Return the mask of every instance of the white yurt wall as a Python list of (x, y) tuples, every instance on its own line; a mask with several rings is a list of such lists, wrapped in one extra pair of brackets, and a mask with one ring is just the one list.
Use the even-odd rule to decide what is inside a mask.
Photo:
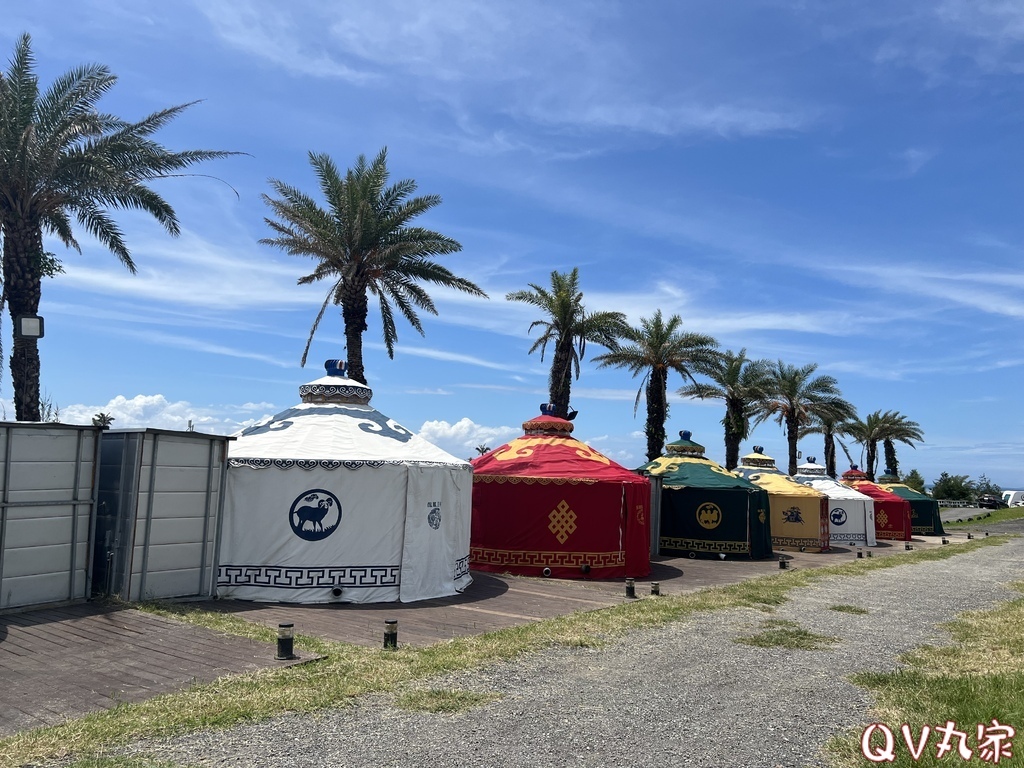
[(88, 597), (90, 520), (94, 501), (94, 477), (98, 428), (57, 424), (3, 423), (0, 427), (0, 593), (0, 609), (20, 607), (80, 599)]
[(470, 463), (448, 454), (368, 405), (373, 393), (365, 384), (346, 378), (343, 362), (327, 361), (327, 375), (299, 387), (301, 403), (241, 432), (231, 445), (218, 574), (218, 597), (303, 603), (415, 601), (458, 594), (472, 582), (469, 567), (472, 478)]

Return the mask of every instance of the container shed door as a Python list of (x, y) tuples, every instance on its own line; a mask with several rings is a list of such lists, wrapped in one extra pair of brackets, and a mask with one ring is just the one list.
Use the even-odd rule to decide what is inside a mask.
[(93, 557), (92, 592), (94, 596), (121, 596), (125, 585), (125, 577), (130, 567), (132, 524), (136, 512), (139, 453), (143, 433), (105, 433), (101, 440), (99, 482)]

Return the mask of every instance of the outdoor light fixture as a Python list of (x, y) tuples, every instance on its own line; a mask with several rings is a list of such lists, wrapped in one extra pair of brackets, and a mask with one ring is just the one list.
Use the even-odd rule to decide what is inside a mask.
[(968, 532), (967, 537), (968, 540), (970, 540), (974, 538), (972, 533)]
[(861, 560), (864, 556), (864, 550), (860, 548), (857, 551), (857, 558)]
[(913, 548), (912, 544), (908, 542), (905, 545), (905, 550), (908, 551), (912, 550)]
[(656, 581), (651, 583), (650, 587), (651, 589), (651, 595), (656, 596), (660, 595), (660, 583)]
[(633, 578), (625, 578), (625, 594), (627, 598), (636, 598), (635, 583)]
[(780, 557), (779, 562), (779, 568), (784, 570), (789, 568), (789, 562), (782, 557)]
[(870, 558), (874, 555), (873, 554), (871, 550), (868, 550), (867, 553), (867, 557)]
[(945, 537), (943, 537), (942, 540), (942, 544), (944, 545), (949, 544), (949, 540)]
[(296, 658), (293, 651), (294, 645), (294, 623), (282, 623), (278, 625), (277, 640), (277, 652), (275, 658), (277, 660), (291, 660)]
[(386, 619), (385, 624), (383, 647), (386, 650), (397, 650), (398, 624), (398, 619)]
[(15, 337), (28, 338), (42, 338), (44, 335), (44, 319), (40, 316), (18, 316), (15, 320), (15, 324), (14, 333)]

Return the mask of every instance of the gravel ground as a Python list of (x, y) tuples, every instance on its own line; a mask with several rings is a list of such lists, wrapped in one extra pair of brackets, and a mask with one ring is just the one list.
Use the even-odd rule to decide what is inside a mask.
[[(397, 709), (391, 696), (365, 697), (354, 707), (313, 716), (288, 716), (261, 724), (134, 745), (130, 750), (188, 764), (249, 767), (446, 766), (712, 766), (717, 767), (822, 766), (821, 748), (832, 735), (870, 722), (870, 697), (843, 679), (853, 671), (894, 669), (899, 654), (924, 643), (948, 643), (949, 636), (936, 626), (963, 611), (987, 607), (1014, 594), (1003, 585), (1024, 578), (1024, 539), (996, 548), (987, 548), (949, 560), (876, 571), (860, 578), (833, 578), (789, 593), (790, 600), (771, 614), (741, 609), (703, 614), (661, 629), (638, 631), (602, 649), (558, 649), (481, 670), (423, 683), (422, 687), (448, 687), (500, 693), (500, 700), (457, 715), (413, 713)], [(755, 648), (733, 642), (736, 637), (754, 632), (769, 618), (794, 620), (810, 631), (842, 638), (832, 649), (817, 651)], [(838, 603), (868, 608), (868, 615), (854, 615), (828, 610)]]

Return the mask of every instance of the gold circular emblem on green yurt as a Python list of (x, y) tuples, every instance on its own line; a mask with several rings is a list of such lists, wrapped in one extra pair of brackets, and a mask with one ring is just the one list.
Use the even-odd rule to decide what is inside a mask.
[(710, 530), (715, 528), (722, 522), (722, 513), (720, 509), (716, 504), (708, 502), (700, 505), (696, 511), (697, 522), (704, 528)]

